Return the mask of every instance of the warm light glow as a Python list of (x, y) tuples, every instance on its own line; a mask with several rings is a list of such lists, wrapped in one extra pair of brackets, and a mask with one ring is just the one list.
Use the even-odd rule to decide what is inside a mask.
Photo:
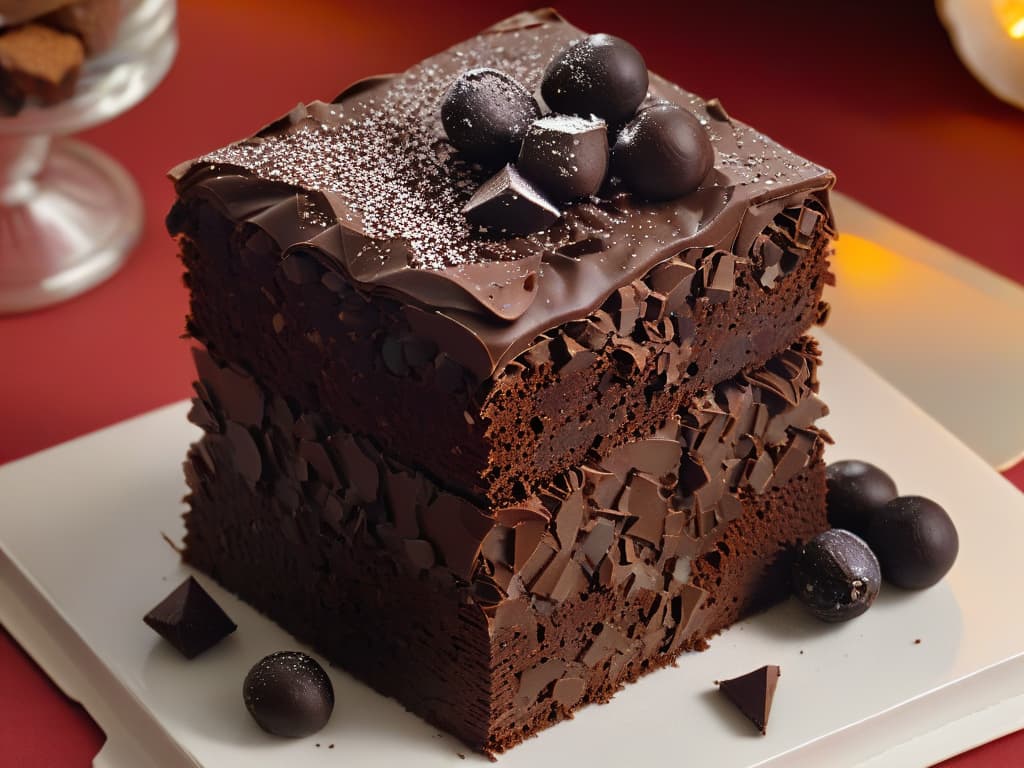
[(865, 295), (872, 295), (898, 282), (905, 267), (898, 255), (873, 241), (843, 232), (836, 242), (836, 251), (833, 261), (834, 270), (845, 288), (850, 288), (853, 292)]
[(1016, 39), (1024, 39), (1024, 0), (996, 0), (994, 7), (1001, 23), (1011, 38)]

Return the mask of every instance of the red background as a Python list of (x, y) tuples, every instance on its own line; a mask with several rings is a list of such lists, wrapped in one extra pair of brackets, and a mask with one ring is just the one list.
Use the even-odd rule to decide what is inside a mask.
[[(399, 70), (525, 6), (515, 2), (455, 3), (371, 2), (216, 0), (180, 0), (181, 53), (169, 77), (145, 104), (83, 137), (118, 158), (137, 178), (148, 206), (143, 241), (121, 274), (95, 291), (58, 307), (17, 317), (0, 317), (0, 464), (188, 396), (192, 374), (182, 331), (186, 300), (173, 247), (161, 224), (173, 196), (163, 173), (178, 162), (248, 134), (302, 100), (329, 99), (348, 83), (368, 75)], [(1024, 283), (1024, 248), (1017, 233), (1024, 175), (1024, 114), (993, 99), (960, 66), (928, 0), (824, 3), (814, 0), (708, 0), (659, 4), (565, 0), (559, 9), (583, 28), (616, 33), (638, 46), (652, 69), (704, 95), (720, 97), (729, 112), (838, 172), (842, 191), (996, 271)], [(8, 636), (0, 630), (0, 766), (88, 766), (104, 737), (81, 708), (64, 698)], [(959, 768), (1024, 764), (1024, 731), (948, 762)], [(1024, 488), (1024, 463), (1008, 474)]]

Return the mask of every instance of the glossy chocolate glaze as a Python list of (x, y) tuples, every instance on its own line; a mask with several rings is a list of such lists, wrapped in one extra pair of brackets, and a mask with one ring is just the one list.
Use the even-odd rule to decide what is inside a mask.
[(339, 271), (361, 291), (396, 299), (406, 305), (417, 332), (433, 341), (482, 380), (499, 371), (543, 332), (592, 313), (614, 292), (688, 246), (712, 247), (747, 255), (758, 233), (781, 211), (814, 196), (828, 211), (828, 192), (835, 180), (830, 172), (794, 154), (699, 98), (652, 74), (648, 100), (668, 100), (690, 110), (706, 128), (715, 150), (715, 167), (702, 187), (685, 198), (652, 204), (635, 199), (611, 180), (596, 198), (569, 206), (560, 220), (543, 232), (520, 238), (496, 239), (474, 232), (459, 211), (486, 175), (461, 159), (444, 137), (439, 118), (439, 101), (458, 73), (486, 65), (507, 72), (534, 92), (551, 58), (585, 34), (548, 10), (515, 16), (401, 74), (361, 81), (330, 103), (303, 104), (253, 137), (176, 168), (171, 174), (181, 198), (201, 195), (236, 221), (251, 223), (265, 231), (286, 254), (307, 250), (328, 268)]

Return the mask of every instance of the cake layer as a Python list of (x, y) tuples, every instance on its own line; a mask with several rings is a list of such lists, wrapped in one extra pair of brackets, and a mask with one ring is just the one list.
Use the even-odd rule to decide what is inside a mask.
[(217, 483), (206, 477), (190, 502), (188, 560), (350, 673), (479, 752), (500, 753), (588, 703), (604, 703), (628, 682), (674, 661), (683, 651), (703, 648), (708, 637), (737, 620), (783, 599), (788, 593), (790, 551), (828, 527), (824, 512), (824, 465), (818, 461), (779, 487), (758, 496), (743, 490), (743, 515), (726, 526), (717, 548), (694, 562), (694, 580), (706, 585), (715, 601), (705, 610), (694, 610), (680, 585), (660, 596), (642, 589), (630, 599), (628, 586), (593, 591), (562, 602), (548, 616), (524, 612), (497, 630), (479, 606), (427, 578), (410, 578), (365, 528), (348, 541), (298, 533), (299, 523), (282, 525), (283, 507), (271, 497), (252, 488), (241, 476), (220, 465)]
[(453, 80), (474, 67), (496, 67), (534, 93), (550, 60), (584, 34), (549, 10), (516, 16), (397, 75), (362, 81), (330, 103), (303, 105), (255, 135), (173, 171), (179, 199), (167, 223), (179, 235), (192, 298), (189, 332), (227, 361), (241, 364), (306, 410), (327, 413), (352, 432), (373, 437), (391, 457), (442, 478), (460, 493), (496, 504), (521, 501), (602, 443), (619, 444), (652, 431), (697, 392), (762, 363), (794, 341), (820, 316), (832, 220), (827, 198), (834, 176), (728, 116), (719, 102), (707, 102), (652, 74), (646, 103), (669, 101), (697, 118), (714, 148), (714, 167), (697, 190), (678, 199), (654, 202), (637, 198), (610, 175), (597, 195), (567, 205), (553, 226), (525, 237), (498, 238), (470, 227), (460, 211), (492, 170), (465, 161), (444, 136), (437, 110)]
[(792, 546), (826, 528), (821, 454), (826, 437), (813, 423), (826, 409), (816, 395), (816, 347), (805, 338), (759, 369), (736, 377), (697, 397), (649, 436), (596, 452), (521, 503), (483, 507), (383, 454), (374, 443), (335, 425), (323, 414), (297, 411), (242, 370), (197, 352), (200, 375), (192, 418), (208, 432), (190, 453), (186, 557), (346, 668), (478, 749), (496, 751), (565, 716), (585, 701), (604, 701), (627, 680), (666, 663), (744, 614), (787, 594), (780, 560)]
[(522, 500), (561, 471), (581, 462), (591, 448), (617, 445), (653, 431), (695, 393), (765, 361), (788, 346), (825, 313), (820, 294), (829, 277), (827, 258), (830, 248), (828, 220), (816, 202), (781, 212), (756, 242), (756, 251), (743, 257), (710, 248), (688, 248), (617, 291), (592, 314), (544, 334), (499, 373), (482, 383), (424, 336), (405, 306), (359, 293), (334, 270), (305, 253), (287, 256), (257, 227), (230, 219), (208, 200), (192, 198), (177, 207), (173, 228), (182, 234), (182, 255), (192, 299), (189, 332), (221, 357), (255, 372), (271, 389), (293, 400), (304, 410), (322, 412), (354, 433), (372, 436), (389, 456), (441, 478), (460, 493), (499, 504)]

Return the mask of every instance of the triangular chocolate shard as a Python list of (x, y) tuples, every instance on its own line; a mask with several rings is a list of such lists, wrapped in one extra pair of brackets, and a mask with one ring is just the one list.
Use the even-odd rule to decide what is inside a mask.
[(736, 706), (765, 735), (774, 695), (781, 669), (776, 665), (767, 665), (746, 674), (729, 680), (723, 680), (718, 682), (720, 692)]
[(511, 165), (506, 165), (503, 169), (482, 184), (461, 211), (473, 225), (485, 228), (492, 234), (506, 236), (525, 235), (545, 229), (559, 219), (560, 211), (540, 191), (531, 184)]
[(185, 657), (191, 659), (213, 646), (237, 628), (234, 623), (191, 575), (143, 618), (144, 622), (163, 637)]

